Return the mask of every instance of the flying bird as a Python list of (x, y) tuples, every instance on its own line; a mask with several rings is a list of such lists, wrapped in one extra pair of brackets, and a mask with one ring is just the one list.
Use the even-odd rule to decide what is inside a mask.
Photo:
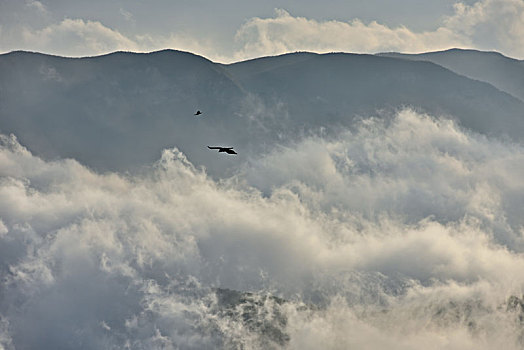
[(219, 153), (220, 152), (224, 152), (228, 154), (237, 154), (233, 149), (233, 147), (216, 147), (206, 146), (210, 149), (217, 149)]
[(199, 110), (198, 110), (193, 114), (196, 116), (200, 115), (201, 114), (203, 113)]

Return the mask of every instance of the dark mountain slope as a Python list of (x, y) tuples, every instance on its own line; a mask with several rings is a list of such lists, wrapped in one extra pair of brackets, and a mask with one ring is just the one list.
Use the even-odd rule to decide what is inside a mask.
[[(149, 54), (118, 53), (92, 58), (70, 59), (24, 52), (15, 52), (0, 56), (0, 88), (1, 120), (0, 129), (4, 132), (13, 132), (20, 138), (22, 143), (46, 157), (74, 157), (98, 168), (123, 170), (147, 163), (159, 157), (161, 148), (176, 144), (185, 152), (203, 157), (209, 153), (195, 145), (232, 140), (228, 119), (245, 94), (229, 79), (221, 67), (199, 56), (183, 52), (162, 51)], [(199, 119), (192, 115), (197, 108), (205, 112)]]
[[(286, 56), (270, 58), (276, 68), (259, 72), (257, 68), (258, 60), (238, 63), (228, 66), (232, 76), (236, 76), (247, 89), (260, 95), (269, 103), (285, 103), (288, 107), (290, 115), (301, 115), (304, 121), (316, 125), (336, 125), (347, 122), (352, 116), (373, 114), (376, 109), (395, 108), (405, 105), (419, 107), (431, 113), (450, 115), (455, 117), (465, 126), (474, 130), (489, 134), (508, 134), (515, 138), (521, 138), (524, 130), (524, 103), (508, 94), (499, 91), (489, 84), (468, 79), (430, 62), (409, 61), (368, 55), (344, 54), (327, 54), (310, 56), (291, 64), (283, 65), (278, 62)], [(256, 72), (250, 75), (236, 75), (239, 70)], [(265, 66), (271, 65), (266, 61)]]
[(497, 52), (484, 52), (475, 50), (453, 49), (444, 51), (415, 54), (385, 53), (379, 54), (383, 56), (413, 60), (420, 60), (433, 62), (457, 73), (473, 79), (480, 80), (491, 84), (501, 90), (511, 94), (516, 97), (524, 101), (524, 61), (510, 58), (503, 55)]
[[(288, 143), (301, 135), (324, 130), (336, 133), (341, 126), (349, 126), (359, 116), (377, 115), (377, 111), (393, 111), (404, 106), (410, 106), (435, 114), (450, 115), (466, 127), (485, 134), (508, 135), (519, 141), (524, 138), (524, 103), (488, 84), (463, 77), (433, 63), (367, 55), (299, 53), (251, 60), (230, 65), (220, 65), (189, 53), (168, 50), (148, 54), (118, 53), (97, 57), (74, 59), (24, 52), (0, 55), (0, 132), (13, 133), (34, 152), (47, 158), (72, 157), (94, 168), (104, 170), (132, 170), (158, 159), (163, 148), (177, 146), (197, 165), (205, 165), (214, 175), (230, 171), (249, 156), (266, 152), (278, 143)], [(239, 156), (223, 156), (208, 151), (207, 145), (234, 147)], [(192, 116), (196, 109), (203, 110), (203, 116)]]

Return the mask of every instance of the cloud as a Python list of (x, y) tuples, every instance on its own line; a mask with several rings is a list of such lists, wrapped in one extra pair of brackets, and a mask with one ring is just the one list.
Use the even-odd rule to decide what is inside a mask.
[(181, 33), (173, 33), (166, 35), (137, 35), (134, 39), (141, 51), (147, 52), (152, 51), (166, 49), (166, 48), (190, 52), (201, 55), (216, 62), (228, 62), (232, 60), (232, 58), (229, 54), (225, 54), (221, 48), (216, 43), (209, 39), (203, 38), (198, 38), (183, 32)]
[(138, 50), (139, 46), (133, 41), (120, 33), (105, 26), (101, 23), (97, 21), (85, 21), (81, 19), (64, 19), (62, 22), (48, 26), (40, 30), (35, 31), (29, 28), (24, 28), (22, 35), (26, 47), (53, 53), (67, 52), (71, 56), (84, 56), (100, 54), (120, 50)]
[(383, 51), (397, 51), (416, 52), (441, 49), (453, 46), (463, 46), (468, 45), (467, 39), (447, 28), (442, 28), (429, 32), (416, 33), (405, 27), (392, 28), (374, 21), (367, 24), (358, 19), (348, 22), (334, 21), (318, 21), (301, 17), (294, 17), (284, 10), (277, 8), (275, 18), (253, 18), (249, 20), (237, 31), (235, 39), (241, 47), (237, 57), (253, 57), (278, 54), (295, 51), (303, 51), (324, 52), (343, 51), (365, 53), (371, 53)]
[[(392, 27), (377, 21), (364, 22), (357, 17), (349, 21), (323, 20), (294, 16), (284, 9), (275, 9), (275, 17), (263, 18), (255, 17), (248, 19), (236, 32), (230, 43), (215, 41), (183, 31), (155, 35), (146, 31), (124, 32), (106, 23), (78, 18), (67, 18), (58, 22), (53, 20), (52, 15), (40, 1), (27, 1), (24, 9), (17, 10), (32, 20), (21, 24), (17, 21), (12, 23), (10, 18), (6, 17), (0, 35), (0, 43), (2, 51), (23, 49), (69, 56), (89, 56), (120, 50), (144, 52), (170, 48), (194, 52), (219, 62), (229, 62), (262, 56), (298, 51), (329, 52), (337, 51), (364, 53), (395, 51), (413, 53), (440, 50), (456, 47), (495, 50), (514, 57), (522, 57), (524, 53), (521, 45), (524, 40), (524, 0), (481, 0), (470, 5), (457, 1), (452, 15), (442, 18), (440, 25), (433, 30), (417, 31), (403, 25)], [(128, 21), (134, 21), (133, 15), (121, 8), (118, 14)], [(235, 49), (225, 49), (226, 45)]]
[[(524, 169), (524, 148), (460, 130), (455, 123), (405, 110), (388, 122), (370, 117), (332, 140), (310, 137), (249, 163), (235, 177), (215, 182), (176, 149), (165, 150), (157, 165), (140, 175), (97, 174), (73, 160), (45, 161), (31, 154), (12, 136), (0, 137), (0, 276), (3, 282), (0, 298), (0, 343), (7, 348), (63, 347), (81, 343), (86, 348), (130, 347), (143, 348), (206, 348), (235, 344), (253, 348), (267, 348), (260, 333), (241, 314), (221, 309), (212, 290), (216, 287), (255, 292), (257, 314), (273, 313), (275, 306), (285, 317), (284, 327), (290, 348), (370, 347), (420, 348), (424, 344), (446, 349), (487, 349), (495, 347), (519, 348), (519, 310), (506, 306), (509, 295), (521, 295), (524, 288), (522, 226), (524, 187), (519, 176)], [(272, 292), (289, 300), (276, 306), (262, 297)]]
[(169, 48), (199, 53), (221, 59), (221, 56), (214, 51), (213, 46), (184, 35), (153, 36), (147, 35), (127, 36), (96, 21), (87, 21), (80, 19), (66, 19), (59, 23), (50, 25), (40, 30), (35, 31), (27, 27), (22, 29), (22, 41), (25, 49), (70, 56), (85, 56), (96, 55), (119, 51), (147, 52)]
[(524, 56), (524, 49), (522, 44), (524, 41), (524, 1), (520, 0), (483, 0), (470, 5), (459, 2), (454, 5), (455, 10), (455, 14), (445, 20), (445, 26), (457, 34), (470, 38), (471, 42), (477, 47), (485, 49), (501, 51), (511, 56), (520, 57)]
[[(52, 54), (77, 57), (98, 55), (118, 51), (149, 52), (168, 48), (198, 53), (204, 56), (213, 58), (219, 61), (226, 61), (230, 58), (223, 55), (213, 42), (206, 40), (198, 40), (188, 35), (181, 33), (155, 36), (146, 34), (132, 35), (126, 35), (97, 21), (67, 18), (58, 23), (49, 24), (37, 30), (29, 26), (22, 26), (14, 30), (4, 31), (0, 26), (0, 37), (3, 50), (25, 50), (42, 52)], [(132, 15), (126, 12), (121, 13), (128, 20), (133, 20)]]
[(48, 13), (48, 11), (46, 7), (40, 1), (34, 0), (27, 0), (26, 2), (26, 6), (30, 8), (36, 9), (38, 11), (42, 14), (47, 15)]
[[(87, 20), (80, 18), (67, 18), (56, 21), (55, 16), (42, 2), (29, 0), (22, 4), (18, 1), (8, 0), (5, 5), (7, 7), (5, 11), (0, 13), (2, 17), (0, 28), (0, 51), (5, 52), (16, 50), (26, 50), (73, 57), (91, 56), (104, 54), (116, 51), (149, 52), (168, 48), (194, 52), (221, 61), (226, 61), (231, 59), (229, 55), (225, 55), (219, 46), (211, 40), (203, 38), (196, 38), (184, 32), (170, 33), (163, 35), (153, 35), (146, 32), (132, 33), (123, 31), (109, 24), (96, 20)], [(121, 7), (117, 14), (129, 22), (136, 22), (133, 14)]]
[(126, 10), (122, 8), (120, 8), (119, 11), (120, 15), (122, 15), (125, 19), (126, 21), (130, 21), (134, 22), (134, 18), (133, 14)]
[(501, 51), (506, 54), (521, 57), (524, 53), (522, 46), (524, 39), (524, 0), (483, 0), (470, 5), (458, 2), (454, 6), (454, 14), (444, 18), (441, 25), (434, 30), (419, 32), (414, 31), (404, 26), (392, 27), (373, 21), (366, 24), (357, 18), (348, 22), (332, 20), (322, 21), (294, 16), (282, 9), (275, 9), (276, 15), (272, 18), (251, 18), (237, 31), (235, 39), (240, 48), (236, 53), (236, 58), (241, 59), (299, 51), (328, 52), (338, 51), (364, 53), (395, 51), (414, 53), (447, 49), (452, 47), (477, 48)]

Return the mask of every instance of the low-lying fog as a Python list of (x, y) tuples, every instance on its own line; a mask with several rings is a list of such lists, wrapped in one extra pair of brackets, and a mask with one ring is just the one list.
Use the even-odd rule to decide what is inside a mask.
[(349, 348), (430, 349), (519, 349), (523, 344), (524, 230), (524, 147), (464, 130), (450, 121), (419, 114), (407, 108), (390, 121), (366, 117), (351, 131), (342, 132), (335, 138), (308, 137), (287, 147), (279, 146), (263, 157), (248, 159), (232, 177), (215, 181), (177, 149), (166, 149), (159, 160), (142, 174), (97, 173), (74, 160), (45, 161), (33, 155), (11, 135), (1, 136), (0, 164), (0, 348), (172, 349), (235, 348), (345, 349)]

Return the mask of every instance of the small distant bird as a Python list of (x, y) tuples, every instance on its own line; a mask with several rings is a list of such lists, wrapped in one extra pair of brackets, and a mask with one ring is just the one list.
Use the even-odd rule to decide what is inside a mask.
[(198, 110), (193, 114), (196, 116), (200, 115), (203, 113), (199, 110)]
[(219, 153), (220, 152), (224, 152), (228, 154), (237, 154), (233, 149), (233, 147), (214, 147), (206, 146), (210, 149), (217, 149)]

